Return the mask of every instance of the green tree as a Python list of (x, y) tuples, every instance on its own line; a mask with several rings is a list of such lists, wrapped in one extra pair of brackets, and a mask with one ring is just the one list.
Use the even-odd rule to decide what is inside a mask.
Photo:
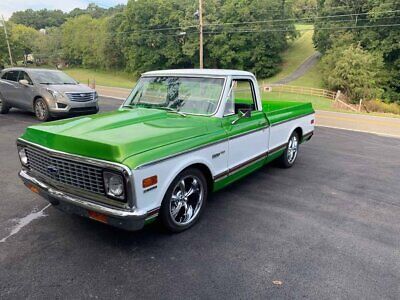
[(28, 54), (33, 52), (35, 47), (35, 41), (40, 35), (38, 31), (33, 28), (24, 25), (18, 24), (13, 24), (10, 22), (6, 22), (9, 29), (10, 34), (10, 38), (9, 38), (13, 56), (14, 61), (23, 60), (24, 54)]
[(49, 10), (45, 9), (34, 11), (36, 10), (28, 9), (27, 10), (14, 12), (10, 18), (10, 21), (17, 24), (20, 24), (37, 29), (47, 28), (48, 27), (59, 26), (64, 23), (67, 17), (67, 14), (60, 10)]
[[(379, 51), (382, 55), (384, 60), (384, 68), (390, 75), (384, 86), (382, 86), (386, 100), (393, 102), (400, 102), (400, 32), (399, 27), (389, 26), (392, 24), (400, 24), (400, 1), (384, 0), (380, 1), (366, 0), (350, 0), (346, 1), (338, 0), (319, 0), (318, 7), (318, 14), (319, 18), (315, 21), (314, 43), (318, 50), (324, 53), (333, 47), (336, 40), (340, 39), (343, 34), (350, 33), (352, 36), (353, 43), (359, 43), (363, 49), (372, 53)], [(322, 18), (325, 16), (331, 16), (328, 18)]]
[(377, 53), (368, 52), (362, 49), (361, 46), (353, 45), (347, 46), (340, 45), (327, 51), (325, 55), (322, 59), (322, 70), (323, 80), (327, 87), (334, 90), (340, 90), (346, 94), (351, 100), (356, 103), (361, 99), (370, 100), (377, 97), (380, 97), (383, 91), (381, 87), (384, 81), (383, 66), (383, 61), (382, 56)]
[[(284, 1), (273, 0), (269, 1), (261, 0), (205, 0), (205, 10), (204, 15), (206, 24), (204, 37), (204, 45), (205, 67), (210, 68), (233, 68), (249, 70), (254, 72), (261, 77), (271, 76), (278, 71), (281, 60), (280, 54), (287, 46), (287, 38), (293, 38), (296, 34), (293, 21), (284, 22), (281, 27), (276, 28), (272, 21), (277, 18), (282, 19), (291, 17), (291, 9), (285, 5)], [(125, 20), (122, 25), (124, 50), (126, 57), (128, 70), (138, 73), (151, 69), (166, 68), (182, 68), (198, 66), (199, 39), (198, 34), (197, 21), (193, 16), (197, 8), (197, 2), (186, 0), (177, 0), (165, 1), (161, 0), (149, 1), (139, 0), (129, 2), (125, 11)], [(266, 22), (257, 25), (251, 22), (261, 20)]]
[(34, 57), (39, 60), (43, 63), (51, 65), (56, 65), (64, 60), (64, 57), (62, 45), (62, 33), (60, 27), (51, 27), (46, 29), (46, 34), (41, 33), (35, 41), (34, 50)]

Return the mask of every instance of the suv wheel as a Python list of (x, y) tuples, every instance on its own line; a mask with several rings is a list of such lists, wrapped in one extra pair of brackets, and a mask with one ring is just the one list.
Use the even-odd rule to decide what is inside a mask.
[(4, 103), (0, 95), (0, 114), (7, 114), (9, 112), (10, 108), (6, 103)]
[(208, 193), (208, 188), (206, 180), (203, 174), (200, 170), (193, 168), (188, 168), (180, 173), (171, 184), (166, 193), (161, 206), (160, 213), (160, 219), (165, 228), (172, 232), (180, 232), (186, 230), (197, 222), (205, 206)]
[(37, 119), (41, 121), (46, 121), (50, 119), (50, 115), (48, 107), (45, 101), (41, 98), (40, 98), (36, 100), (34, 104), (34, 111)]

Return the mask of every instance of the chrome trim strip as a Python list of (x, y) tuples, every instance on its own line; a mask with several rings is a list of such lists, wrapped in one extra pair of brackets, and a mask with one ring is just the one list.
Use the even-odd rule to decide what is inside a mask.
[(136, 169), (140, 169), (172, 158), (185, 154), (203, 149), (211, 146), (231, 140), (237, 138), (250, 134), (267, 129), (270, 126), (264, 126), (266, 127), (258, 128), (254, 129), (250, 131), (242, 133), (229, 137), (224, 138), (218, 141), (213, 142), (203, 145), (189, 149), (184, 151), (169, 155), (169, 156), (145, 163), (134, 168)]
[(283, 124), (284, 123), (285, 123), (301, 118), (311, 115), (315, 114), (315, 112), (311, 112), (313, 113), (310, 113), (303, 115), (291, 118), (290, 119), (281, 121), (276, 123), (272, 123), (270, 124), (271, 126), (272, 127)]
[(147, 212), (138, 210), (136, 209), (126, 210), (114, 208), (109, 207), (92, 202), (89, 200), (54, 189), (45, 183), (40, 181), (33, 177), (29, 175), (27, 171), (21, 169), (19, 176), (25, 181), (37, 186), (42, 189), (42, 192), (44, 192), (49, 196), (53, 197), (58, 200), (68, 202), (68, 203), (82, 207), (82, 208), (91, 210), (111, 216), (122, 218), (128, 217), (132, 217), (143, 218), (147, 216)]
[[(49, 155), (75, 161), (78, 162), (96, 166), (103, 168), (107, 168), (116, 170), (122, 173), (124, 178), (127, 189), (127, 202), (120, 204), (128, 205), (131, 209), (136, 205), (135, 196), (135, 189), (133, 181), (133, 175), (131, 170), (126, 166), (122, 164), (103, 160), (100, 159), (90, 158), (74, 154), (72, 154), (52, 149), (27, 141), (21, 138), (17, 138), (17, 145), (23, 146), (24, 145), (29, 145), (46, 151)], [(110, 201), (111, 205), (116, 204), (118, 207), (118, 203), (115, 203), (115, 200), (110, 199), (104, 194), (104, 198), (111, 200)]]

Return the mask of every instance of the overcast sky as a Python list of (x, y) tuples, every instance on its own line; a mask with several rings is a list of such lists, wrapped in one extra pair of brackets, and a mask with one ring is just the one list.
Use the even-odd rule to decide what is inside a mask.
[(97, 0), (93, 1), (87, 0), (0, 0), (0, 14), (4, 15), (4, 18), (7, 19), (11, 16), (13, 12), (22, 10), (31, 9), (37, 10), (45, 8), (50, 9), (60, 9), (67, 12), (75, 8), (86, 8), (89, 3), (95, 3), (101, 7), (106, 8), (120, 4), (126, 4), (128, 0)]

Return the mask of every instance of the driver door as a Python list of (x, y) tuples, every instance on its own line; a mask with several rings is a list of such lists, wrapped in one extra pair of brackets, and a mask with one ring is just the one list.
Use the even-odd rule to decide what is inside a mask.
[(253, 82), (248, 79), (234, 79), (231, 94), (226, 103), (223, 124), (229, 139), (228, 146), (228, 160), (229, 176), (258, 161), (265, 159), (268, 149), (269, 131), (267, 119), (263, 111), (258, 110), (255, 92)]

